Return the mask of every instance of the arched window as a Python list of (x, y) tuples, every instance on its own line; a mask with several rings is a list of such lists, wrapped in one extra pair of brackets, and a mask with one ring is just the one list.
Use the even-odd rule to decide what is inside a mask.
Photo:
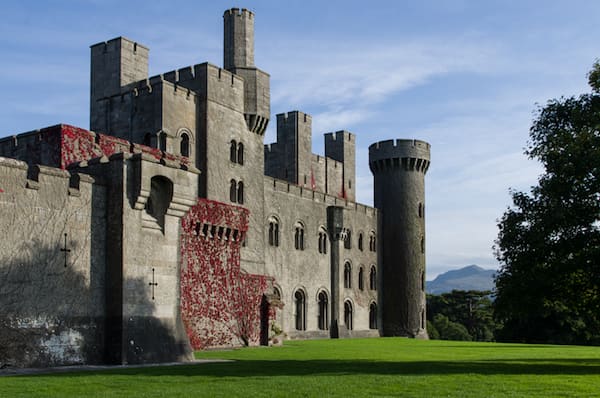
[(369, 328), (372, 329), (377, 329), (377, 306), (374, 302), (370, 304), (369, 309)]
[(353, 310), (352, 303), (348, 300), (344, 302), (344, 322), (348, 330), (352, 330), (353, 328)]
[(237, 163), (241, 165), (245, 164), (244, 163), (244, 145), (240, 142), (239, 144), (236, 140), (231, 140), (230, 143), (230, 161), (233, 163)]
[(346, 262), (344, 266), (344, 288), (350, 288), (352, 287), (352, 283), (351, 266), (349, 262)]
[(231, 178), (230, 183), (230, 201), (235, 203), (236, 201), (237, 203), (237, 184), (235, 180)]
[(358, 284), (359, 288), (361, 291), (364, 290), (364, 271), (363, 267), (361, 267), (359, 268), (358, 279)]
[(279, 224), (277, 219), (273, 217), (272, 216), (269, 220), (268, 242), (270, 246), (275, 246), (275, 247), (279, 246)]
[(321, 330), (328, 330), (328, 299), (327, 294), (322, 290), (318, 295), (318, 328)]
[(369, 250), (372, 252), (376, 252), (376, 237), (374, 232), (371, 232), (369, 235)]
[(306, 304), (305, 295), (303, 291), (297, 290), (294, 295), (295, 305), (295, 326), (296, 330), (306, 330), (305, 316), (306, 312)]
[(351, 249), (351, 231), (349, 230), (347, 230), (344, 241), (344, 248), (347, 249)]
[(237, 143), (235, 140), (231, 140), (230, 143), (230, 161), (234, 163), (238, 162), (237, 161)]
[(165, 132), (161, 132), (159, 135), (159, 149), (162, 151), (166, 151), (167, 145), (167, 135)]
[(324, 254), (328, 253), (327, 252), (327, 233), (323, 227), (322, 226), (319, 230), (318, 245), (319, 253)]
[(190, 141), (189, 137), (187, 133), (183, 133), (181, 136), (180, 147), (180, 152), (181, 156), (188, 157), (189, 157), (190, 153)]
[(361, 251), (363, 251), (363, 234), (364, 233), (360, 232), (358, 238), (358, 249)]
[(375, 266), (372, 266), (370, 270), (369, 281), (369, 286), (370, 290), (377, 290), (377, 279), (376, 270)]
[(280, 301), (282, 296), (280, 289), (278, 287), (274, 286), (273, 289), (273, 293), (276, 299)]
[(237, 185), (237, 201), (239, 204), (243, 204), (244, 202), (244, 185), (242, 181), (239, 181)]
[(244, 163), (244, 145), (241, 143), (239, 143), (237, 149), (237, 163), (241, 165), (245, 164)]
[(304, 226), (299, 222), (298, 221), (295, 225), (295, 232), (294, 236), (295, 248), (297, 250), (304, 250)]

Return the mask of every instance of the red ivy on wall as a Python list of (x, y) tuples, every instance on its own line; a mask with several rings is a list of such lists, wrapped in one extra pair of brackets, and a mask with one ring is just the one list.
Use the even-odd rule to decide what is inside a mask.
[(199, 350), (208, 347), (240, 345), (254, 345), (259, 343), (261, 331), (261, 316), (274, 317), (274, 311), (261, 315), (261, 305), (264, 294), (274, 281), (271, 277), (244, 273), (240, 268), (240, 247), (248, 228), (248, 210), (243, 208), (205, 199), (199, 199), (197, 203), (182, 220), (181, 251), (181, 313), (192, 347)]

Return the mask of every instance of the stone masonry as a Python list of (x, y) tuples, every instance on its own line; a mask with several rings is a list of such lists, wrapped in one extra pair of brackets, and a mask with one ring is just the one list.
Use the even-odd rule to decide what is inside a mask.
[(384, 141), (372, 145), (368, 153), (375, 180), (375, 208), (356, 203), (355, 134), (344, 130), (325, 134), (325, 155), (312, 154), (312, 117), (298, 110), (276, 115), (277, 142), (264, 145), (264, 132), (270, 120), (270, 76), (254, 65), (254, 13), (234, 8), (224, 12), (224, 67), (203, 63), (148, 77), (149, 47), (122, 37), (91, 45), (90, 130), (61, 125), (0, 139), (0, 227), (8, 233), (0, 244), (0, 366), (50, 366), (83, 363), (141, 363), (190, 360), (194, 349), (238, 345), (279, 344), (286, 339), (401, 336), (425, 338), (425, 222), (424, 177), (429, 165), (429, 144), (415, 140)]

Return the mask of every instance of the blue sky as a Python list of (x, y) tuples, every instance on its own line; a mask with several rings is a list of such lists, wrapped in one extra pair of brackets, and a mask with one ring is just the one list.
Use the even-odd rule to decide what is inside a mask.
[[(271, 74), (272, 115), (296, 109), (313, 115), (313, 152), (323, 153), (323, 133), (347, 128), (357, 135), (357, 194), (360, 202), (372, 205), (372, 177), (368, 168), (368, 146), (375, 141), (394, 138), (418, 138), (432, 143), (432, 164), (427, 176), (427, 245), (428, 279), (443, 271), (475, 263), (486, 268), (497, 268), (491, 247), (497, 234), (496, 221), (510, 203), (509, 188), (526, 189), (534, 183), (541, 170), (538, 164), (522, 155), (536, 106), (549, 99), (587, 92), (586, 73), (600, 53), (600, 1), (383, 1), (351, 1), (249, 1), (245, 3), (186, 1), (65, 0), (59, 1), (4, 0), (0, 28), (0, 137), (60, 123), (89, 127), (89, 45), (122, 35), (150, 47), (150, 75), (206, 61), (222, 66), (222, 13), (230, 7), (247, 7), (256, 13), (255, 65)], [(265, 144), (275, 140), (272, 124), (265, 139)]]

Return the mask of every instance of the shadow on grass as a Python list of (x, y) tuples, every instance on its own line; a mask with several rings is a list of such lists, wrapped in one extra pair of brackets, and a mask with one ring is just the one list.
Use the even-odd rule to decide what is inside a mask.
[[(555, 359), (514, 359), (471, 361), (422, 361), (402, 362), (330, 360), (237, 360), (232, 362), (197, 364), (164, 367), (112, 369), (93, 373), (98, 374), (130, 375), (138, 377), (149, 376), (194, 376), (227, 377), (315, 376), (372, 375), (441, 375), (464, 374), (495, 375), (600, 375), (600, 358), (571, 359)], [(86, 376), (91, 373), (56, 374), (56, 377)]]

